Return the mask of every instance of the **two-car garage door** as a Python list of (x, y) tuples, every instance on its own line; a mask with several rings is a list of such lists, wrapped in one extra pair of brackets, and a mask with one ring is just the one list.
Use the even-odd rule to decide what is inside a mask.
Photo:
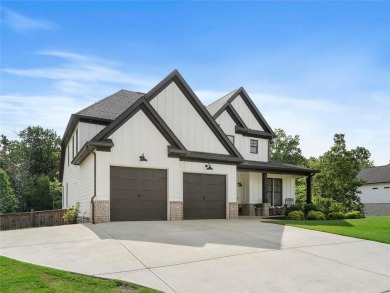
[[(167, 171), (158, 169), (135, 168), (119, 167), (111, 167), (110, 189), (111, 193), (110, 198), (110, 221), (155, 220), (167, 220)], [(196, 174), (194, 173), (183, 173), (183, 215), (184, 219), (226, 219), (226, 176), (222, 175)]]

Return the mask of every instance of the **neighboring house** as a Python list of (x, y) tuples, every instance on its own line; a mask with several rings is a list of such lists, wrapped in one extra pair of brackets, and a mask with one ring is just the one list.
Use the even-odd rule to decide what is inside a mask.
[(242, 214), (254, 215), (254, 203), (268, 202), (273, 206), (282, 206), (287, 198), (295, 198), (295, 178), (307, 175), (307, 202), (311, 201), (311, 180), (314, 170), (269, 161), (269, 145), (274, 133), (243, 88), (233, 91), (206, 108), (200, 101), (176, 69), (146, 94), (122, 90), (72, 115), (63, 137), (60, 176), (63, 186), (63, 208), (69, 207), (79, 201), (81, 214), (91, 218), (96, 222), (142, 220), (218, 219), (238, 218), (238, 205), (243, 204)]
[(359, 188), (361, 192), (360, 197), (362, 203), (364, 204), (367, 215), (390, 215), (390, 164), (387, 165), (369, 168), (364, 169), (360, 171), (357, 177), (364, 181), (364, 185)]

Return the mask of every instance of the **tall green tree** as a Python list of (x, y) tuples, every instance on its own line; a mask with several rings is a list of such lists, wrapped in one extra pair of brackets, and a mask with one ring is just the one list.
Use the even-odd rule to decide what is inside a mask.
[[(32, 127), (30, 126), (18, 133), (18, 139), (10, 141), (5, 136), (1, 135), (0, 146), (0, 166), (6, 171), (9, 176), (11, 184), (20, 203), (20, 210), (24, 211), (29, 208), (40, 209), (40, 206), (34, 207), (34, 204), (41, 201), (38, 199), (33, 199), (34, 196), (41, 196), (35, 192), (38, 178), (46, 175), (52, 183), (57, 176), (59, 167), (60, 155), (60, 146), (61, 140), (54, 130), (44, 129), (40, 126)], [(26, 202), (27, 197), (32, 205)]]
[(299, 135), (292, 136), (287, 134), (283, 129), (275, 129), (275, 135), (270, 146), (271, 152), (271, 160), (274, 161), (289, 164), (301, 166), (306, 166), (306, 158), (302, 155), (302, 151), (299, 146), (300, 142)]
[(13, 213), (18, 211), (19, 209), (19, 203), (11, 187), (7, 173), (2, 169), (0, 167), (0, 214)]
[(319, 158), (319, 164), (321, 172), (315, 176), (315, 184), (316, 184), (321, 197), (331, 199), (343, 205), (348, 210), (361, 210), (362, 206), (359, 195), (360, 191), (357, 189), (362, 185), (362, 181), (357, 179), (356, 177), (363, 166), (371, 164), (369, 160), (370, 156), (370, 152), (366, 149), (362, 147), (350, 150), (346, 149), (345, 134), (335, 134), (334, 139), (334, 145), (324, 155)]

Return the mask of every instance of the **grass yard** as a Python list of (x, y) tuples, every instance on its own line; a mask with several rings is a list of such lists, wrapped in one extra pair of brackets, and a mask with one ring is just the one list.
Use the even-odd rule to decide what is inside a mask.
[(331, 233), (346, 236), (369, 240), (390, 244), (390, 216), (373, 216), (360, 219), (329, 220), (306, 220), (302, 221), (288, 220), (283, 220), (265, 221), (269, 223), (284, 225)]
[(137, 285), (122, 281), (116, 280), (109, 280), (82, 275), (44, 267), (21, 262), (6, 257), (0, 256), (0, 292), (4, 293), (9, 292), (121, 292), (144, 293), (156, 293), (160, 291), (142, 287)]

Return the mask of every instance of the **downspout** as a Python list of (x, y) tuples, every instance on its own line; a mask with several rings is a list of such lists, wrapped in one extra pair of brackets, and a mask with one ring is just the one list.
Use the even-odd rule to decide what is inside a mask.
[(94, 191), (92, 199), (91, 197), (92, 212), (92, 216), (91, 214), (92, 219), (92, 223), (95, 224), (97, 223), (95, 223), (94, 214), (95, 214), (94, 207), (94, 200), (96, 196), (96, 152), (93, 152), (94, 160)]

